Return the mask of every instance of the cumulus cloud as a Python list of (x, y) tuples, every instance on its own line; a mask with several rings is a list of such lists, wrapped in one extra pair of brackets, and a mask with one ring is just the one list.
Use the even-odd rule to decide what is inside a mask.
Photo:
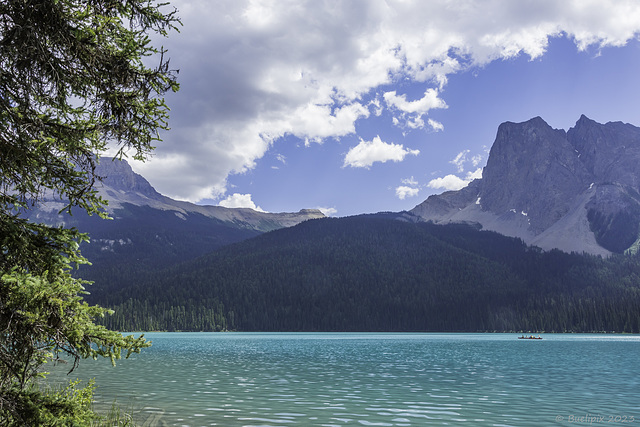
[(484, 159), (483, 155), (479, 154), (469, 157), (470, 149), (465, 149), (457, 154), (449, 163), (453, 164), (456, 168), (458, 174), (464, 173), (466, 164), (470, 163), (476, 170), (467, 172), (463, 177), (453, 174), (451, 174), (431, 180), (427, 185), (429, 188), (449, 190), (458, 190), (467, 186), (473, 180), (482, 177), (482, 168), (477, 167)]
[(391, 161), (398, 162), (404, 160), (406, 155), (418, 155), (420, 150), (415, 150), (405, 149), (402, 144), (387, 143), (381, 140), (379, 136), (375, 136), (372, 141), (366, 141), (360, 138), (360, 143), (356, 146), (351, 148), (345, 156), (343, 167), (349, 166), (353, 167), (368, 168), (376, 162), (383, 162)]
[(396, 196), (401, 200), (403, 200), (408, 197), (413, 197), (417, 196), (420, 190), (418, 186), (419, 184), (412, 175), (410, 178), (406, 178), (401, 181), (403, 185), (396, 187), (395, 192)]
[(219, 203), (219, 205), (224, 207), (231, 208), (249, 208), (259, 212), (266, 212), (255, 204), (252, 200), (252, 194), (243, 194), (235, 193), (230, 195)]
[(321, 143), (326, 138), (335, 138), (351, 134), (355, 132), (355, 122), (360, 118), (369, 117), (369, 110), (361, 104), (356, 102), (342, 107), (331, 113), (332, 106), (309, 103), (294, 111), (293, 117), (288, 122), (283, 124), (280, 132), (275, 134), (283, 135), (287, 133), (297, 136), (305, 140), (306, 146), (311, 142)]
[(451, 174), (438, 178), (432, 180), (426, 185), (430, 188), (441, 190), (452, 191), (460, 190), (468, 185), (472, 181), (475, 179), (478, 179), (482, 177), (482, 168), (479, 168), (472, 172), (468, 172), (464, 178), (461, 178), (455, 175)]
[[(520, 2), (501, 0), (473, 2), (382, 0), (358, 0), (337, 3), (308, 0), (172, 0), (184, 24), (180, 32), (158, 42), (170, 50), (171, 66), (180, 69), (181, 92), (167, 96), (167, 103), (172, 107), (171, 132), (161, 134), (165, 142), (158, 145), (155, 156), (145, 165), (133, 161), (135, 170), (144, 174), (161, 193), (191, 201), (220, 197), (226, 193), (228, 176), (252, 169), (270, 148), (285, 135), (294, 135), (309, 144), (355, 134), (357, 122), (372, 119), (386, 108), (400, 113), (397, 123), (411, 129), (443, 130), (442, 124), (425, 118), (432, 109), (446, 107), (443, 89), (450, 75), (500, 59), (526, 55), (533, 59), (544, 55), (551, 37), (568, 36), (582, 51), (589, 47), (620, 46), (637, 36), (640, 26), (640, 11), (635, 0), (608, 2), (583, 0)], [(424, 96), (415, 101), (388, 89), (397, 80), (424, 84)], [(402, 155), (402, 146), (389, 145), (384, 147)], [(366, 145), (358, 146), (363, 152), (372, 149)], [(379, 100), (369, 104), (368, 98)]]
[(426, 90), (423, 98), (412, 101), (407, 101), (405, 94), (397, 95), (395, 91), (386, 92), (383, 96), (388, 105), (406, 113), (416, 113), (421, 115), (429, 112), (429, 110), (436, 108), (447, 108), (446, 103), (440, 98), (437, 90), (432, 88)]
[(416, 188), (407, 186), (400, 186), (395, 189), (396, 195), (400, 200), (403, 200), (408, 197), (413, 197), (418, 195), (420, 189)]

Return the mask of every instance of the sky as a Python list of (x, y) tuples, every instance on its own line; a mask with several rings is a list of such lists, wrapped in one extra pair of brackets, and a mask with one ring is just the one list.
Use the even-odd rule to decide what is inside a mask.
[(316, 208), (333, 217), (375, 212), (410, 210), (433, 194), (462, 188), (474, 178), (480, 178), (500, 122), (522, 122), (540, 115), (550, 126), (567, 130), (584, 114), (597, 122), (620, 121), (640, 126), (640, 7), (639, 1), (572, 0), (340, 0), (171, 0), (183, 24), (179, 33), (170, 33), (168, 38), (154, 37), (154, 44), (168, 48), (171, 68), (179, 70), (180, 91), (164, 96), (171, 110), (170, 130), (162, 133), (153, 156), (144, 163), (128, 160), (134, 170), (144, 176), (158, 192), (173, 198), (203, 204), (251, 208), (268, 212), (294, 212), (306, 208)]

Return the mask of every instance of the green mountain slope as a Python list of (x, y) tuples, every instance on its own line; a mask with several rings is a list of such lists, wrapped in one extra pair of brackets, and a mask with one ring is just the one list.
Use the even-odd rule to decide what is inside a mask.
[(124, 330), (201, 330), (288, 331), (614, 331), (638, 332), (640, 328), (640, 263), (637, 258), (619, 256), (604, 260), (597, 257), (568, 254), (558, 251), (545, 252), (525, 246), (521, 241), (462, 225), (442, 226), (425, 223), (410, 223), (377, 216), (361, 216), (348, 218), (311, 220), (290, 228), (275, 231), (226, 247), (200, 258), (166, 270), (151, 270), (139, 284), (103, 295), (97, 302), (116, 309), (116, 314), (104, 320), (112, 327)]

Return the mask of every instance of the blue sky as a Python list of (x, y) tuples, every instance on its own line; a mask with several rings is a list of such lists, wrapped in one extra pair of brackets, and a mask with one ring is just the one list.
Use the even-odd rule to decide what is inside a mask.
[(500, 122), (521, 122), (539, 115), (555, 128), (570, 129), (582, 113), (599, 122), (621, 121), (640, 126), (640, 5), (634, 1), (424, 1), (394, 0), (308, 1), (172, 0), (184, 24), (180, 32), (155, 42), (168, 48), (172, 67), (179, 69), (180, 92), (166, 96), (171, 112), (171, 130), (162, 134), (154, 156), (145, 163), (130, 162), (161, 193), (181, 200), (232, 207), (250, 207), (271, 212), (288, 212), (317, 207), (334, 216), (411, 209), (432, 194), (459, 188), (480, 175)]

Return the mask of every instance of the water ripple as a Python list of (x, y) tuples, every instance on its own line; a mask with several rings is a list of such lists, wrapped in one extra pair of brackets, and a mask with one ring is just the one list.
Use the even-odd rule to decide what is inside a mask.
[[(132, 407), (139, 422), (145, 426), (288, 426), (292, 425), (339, 426), (350, 424), (373, 426), (471, 425), (542, 425), (555, 423), (556, 417), (589, 412), (640, 417), (637, 407), (640, 396), (640, 369), (635, 359), (640, 349), (640, 339), (623, 338), (602, 340), (560, 335), (536, 343), (523, 343), (506, 334), (201, 334), (176, 334), (147, 334), (155, 342), (153, 347), (112, 369), (106, 364), (82, 364), (79, 373), (86, 378), (95, 377), (98, 384), (97, 405), (109, 406), (115, 397), (125, 408)], [(599, 354), (597, 361), (588, 356)]]

